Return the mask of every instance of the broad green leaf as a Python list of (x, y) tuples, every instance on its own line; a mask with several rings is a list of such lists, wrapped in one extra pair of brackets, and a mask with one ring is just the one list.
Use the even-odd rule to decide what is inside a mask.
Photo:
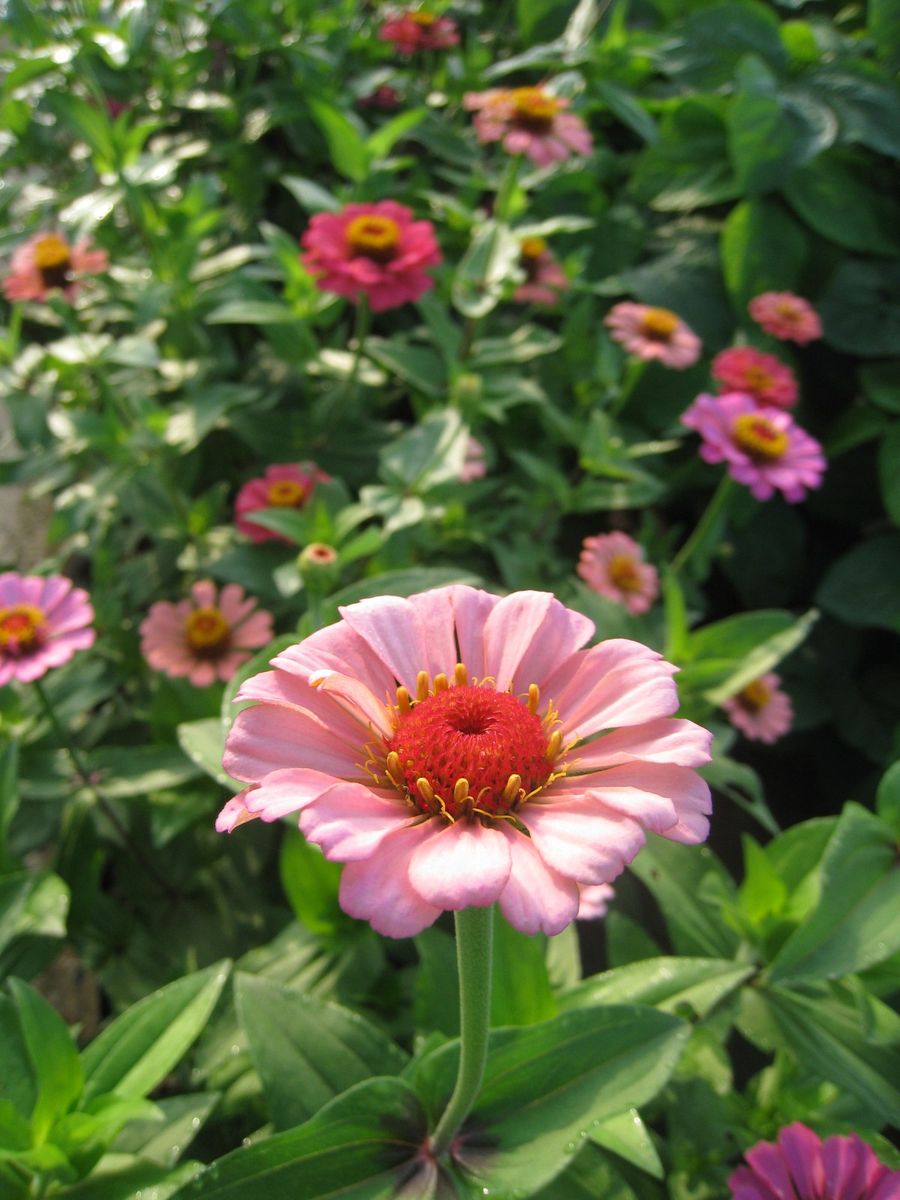
[(449, 1037), (458, 1036), (460, 1029), (458, 977), (455, 942), (451, 934), (431, 926), (416, 937), (415, 944), (419, 959), (419, 968), (416, 972), (413, 995), (414, 1020), (417, 1033), (429, 1034), (436, 1031)]
[(879, 817), (889, 829), (900, 839), (900, 761), (893, 763), (881, 778), (876, 795), (876, 809)]
[(633, 1003), (651, 1005), (668, 1012), (677, 1013), (682, 1006), (687, 1006), (700, 1017), (706, 1016), (753, 974), (754, 967), (720, 959), (663, 956), (618, 967), (589, 978), (559, 994), (557, 1000), (563, 1011), (587, 1005)]
[(663, 1167), (655, 1146), (647, 1128), (636, 1109), (630, 1110), (607, 1119), (598, 1127), (592, 1128), (591, 1137), (592, 1141), (613, 1152), (657, 1179), (663, 1179)]
[(132, 1121), (116, 1140), (115, 1147), (117, 1151), (133, 1153), (164, 1166), (171, 1167), (181, 1159), (186, 1149), (198, 1134), (220, 1099), (217, 1093), (197, 1093), (169, 1097), (156, 1101), (156, 1119)]
[(864, 365), (859, 372), (860, 383), (867, 398), (884, 410), (891, 413), (900, 413), (900, 362), (890, 361), (882, 363), (873, 363)]
[(767, 291), (796, 290), (809, 253), (808, 235), (778, 199), (767, 197), (754, 197), (736, 205), (725, 220), (720, 243), (723, 274), (731, 297), (737, 311), (743, 316), (750, 298)]
[(197, 1172), (198, 1164), (184, 1164), (174, 1169), (125, 1154), (113, 1153), (105, 1156), (87, 1179), (53, 1193), (60, 1200), (136, 1200), (140, 1197), (152, 1197), (156, 1200), (168, 1200), (180, 1186), (188, 1182)]
[[(797, 214), (820, 235), (845, 248), (865, 253), (891, 255), (900, 254), (900, 202), (892, 195), (888, 175), (882, 176), (870, 156), (841, 150), (823, 154), (785, 181), (784, 193)], [(845, 219), (849, 211), (855, 215), (852, 221)]]
[(431, 411), (419, 424), (407, 429), (400, 437), (386, 446), (380, 453), (380, 476), (387, 484), (399, 486), (408, 494), (425, 492), (440, 484), (458, 480), (464, 461), (468, 432), (456, 409), (447, 409)]
[(38, 1087), (36, 1075), (26, 1042), (16, 1006), (8, 996), (0, 992), (0, 1097), (9, 1102), (22, 1120), (29, 1118), (35, 1104)]
[(229, 325), (234, 324), (263, 325), (300, 324), (300, 320), (295, 312), (287, 305), (273, 301), (248, 299), (226, 301), (205, 316), (205, 323), (211, 325)]
[(370, 135), (366, 142), (366, 150), (373, 160), (385, 158), (400, 140), (418, 126), (428, 115), (428, 108), (420, 107), (400, 113), (380, 127), (376, 132)]
[(495, 906), (494, 914), (493, 967), (493, 983), (491, 997), (491, 1026), (523, 1025), (545, 1020), (555, 1015), (557, 1008), (551, 988), (545, 956), (546, 939), (520, 933), (509, 924)]
[(744, 856), (744, 879), (738, 891), (738, 902), (740, 910), (752, 926), (759, 926), (769, 917), (779, 914), (783, 909), (787, 896), (787, 888), (778, 875), (761, 845), (748, 835), (744, 835), (742, 841)]
[(470, 319), (481, 319), (495, 308), (501, 297), (504, 283), (509, 280), (519, 258), (519, 240), (505, 224), (489, 219), (479, 226), (468, 248), (457, 266), (452, 285), (452, 301), (457, 310)]
[(48, 871), (18, 871), (0, 878), (0, 977), (15, 972), (24, 975), (37, 973), (54, 952), (54, 944), (66, 936), (66, 920), (70, 903), (69, 887), (58, 876)]
[(734, 898), (734, 885), (726, 871), (707, 847), (683, 845), (650, 835), (646, 845), (631, 864), (631, 869), (655, 896), (665, 918), (674, 945), (679, 954), (721, 958), (730, 958), (737, 948), (738, 936), (722, 919), (723, 903)]
[(703, 90), (711, 91), (731, 85), (740, 60), (749, 53), (758, 56), (778, 75), (787, 65), (787, 53), (779, 35), (778, 18), (772, 9), (754, 0), (726, 0), (722, 3), (695, 9), (676, 30), (676, 40), (667, 45), (661, 64), (663, 72)]
[(220, 784), (231, 792), (237, 792), (243, 787), (242, 783), (233, 779), (224, 771), (222, 764), (225, 736), (225, 729), (220, 718), (203, 718), (199, 720), (183, 722), (177, 727), (177, 736), (180, 747), (189, 758)]
[(10, 979), (9, 987), (17, 1009), (23, 1036), (32, 1064), (37, 1087), (37, 1096), (31, 1116), (32, 1129), (36, 1143), (41, 1144), (55, 1121), (70, 1109), (81, 1094), (83, 1081), (81, 1061), (68, 1027), (59, 1015), (41, 995), (18, 979)]
[(881, 493), (885, 508), (895, 525), (900, 525), (900, 423), (895, 423), (879, 444), (878, 462)]
[(895, 258), (883, 259), (845, 258), (831, 275), (816, 306), (824, 324), (825, 338), (831, 345), (852, 355), (873, 358), (894, 356), (900, 335), (900, 264)]
[(856, 546), (830, 565), (816, 593), (816, 601), (826, 611), (853, 626), (885, 628), (895, 631), (900, 630), (900, 534), (891, 533), (874, 537)]
[(658, 139), (644, 150), (637, 161), (630, 185), (635, 197), (661, 211), (685, 211), (734, 199), (741, 194), (728, 159), (725, 124), (719, 97), (696, 96), (681, 100), (664, 118), (660, 126)]
[(18, 742), (9, 739), (0, 749), (0, 872), (10, 872), (15, 864), (7, 848), (7, 838), (9, 826), (18, 808), (19, 803), (18, 788)]
[(625, 1181), (616, 1169), (608, 1155), (591, 1141), (572, 1143), (573, 1161), (567, 1169), (533, 1195), (533, 1200), (632, 1200), (644, 1200), (643, 1196), (639, 1197)]
[(804, 641), (819, 615), (814, 608), (799, 618), (787, 629), (769, 638), (750, 652), (740, 667), (720, 684), (705, 693), (707, 700), (716, 705), (720, 705), (756, 679), (772, 670), (798, 646)]
[(176, 746), (105, 746), (91, 752), (89, 759), (91, 769), (98, 772), (104, 797), (117, 798), (146, 795), (150, 792), (177, 787), (200, 774), (198, 767)]
[(442, 359), (431, 350), (424, 347), (411, 345), (396, 336), (389, 339), (371, 337), (366, 340), (366, 354), (387, 370), (427, 395), (434, 397), (445, 397), (447, 387), (446, 374)]
[(739, 661), (760, 645), (790, 628), (794, 621), (793, 615), (787, 611), (771, 610), (738, 614), (696, 629), (688, 636), (687, 659), (725, 659)]
[(334, 167), (347, 178), (356, 183), (362, 182), (367, 176), (369, 165), (369, 152), (364, 138), (356, 124), (343, 112), (321, 99), (308, 99), (308, 105), (313, 118), (325, 137)]
[(282, 886), (295, 914), (302, 925), (322, 937), (337, 937), (350, 935), (357, 927), (356, 923), (344, 913), (340, 906), (338, 897), (341, 873), (341, 865), (328, 860), (317, 846), (310, 844), (297, 829), (287, 828), (281, 844), (279, 867)]

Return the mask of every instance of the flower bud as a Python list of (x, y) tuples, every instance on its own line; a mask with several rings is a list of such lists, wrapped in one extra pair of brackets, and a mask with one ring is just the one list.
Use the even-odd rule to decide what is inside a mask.
[(324, 543), (310, 543), (303, 550), (297, 560), (298, 569), (307, 590), (318, 595), (324, 595), (329, 592), (339, 577), (339, 557), (335, 548)]

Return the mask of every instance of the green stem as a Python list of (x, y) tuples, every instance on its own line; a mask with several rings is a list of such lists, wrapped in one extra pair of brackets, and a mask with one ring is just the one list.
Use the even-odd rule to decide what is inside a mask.
[(645, 360), (635, 358), (629, 362), (618, 394), (609, 406), (607, 412), (610, 417), (618, 416), (624, 408), (641, 379), (646, 369), (647, 364)]
[(351, 402), (355, 397), (366, 338), (370, 327), (371, 312), (366, 295), (360, 295), (356, 308), (353, 336), (355, 343), (355, 349), (350, 374), (347, 381), (345, 390)]
[(493, 907), (466, 908), (455, 913), (461, 1023), (460, 1061), (457, 1079), (452, 1095), (432, 1137), (431, 1150), (436, 1159), (445, 1153), (471, 1110), (479, 1093), (487, 1058), (492, 975)]
[(726, 472), (691, 534), (676, 555), (671, 566), (672, 573), (678, 573), (696, 552), (706, 541), (712, 529), (723, 513), (732, 494), (734, 481)]
[(17, 355), (23, 320), (23, 306), (18, 303), (13, 303), (4, 346), (4, 356), (6, 361), (13, 362)]
[(509, 209), (515, 191), (523, 155), (517, 154), (512, 156), (508, 164), (496, 196), (493, 211), (494, 219), (498, 222), (508, 222), (509, 216)]

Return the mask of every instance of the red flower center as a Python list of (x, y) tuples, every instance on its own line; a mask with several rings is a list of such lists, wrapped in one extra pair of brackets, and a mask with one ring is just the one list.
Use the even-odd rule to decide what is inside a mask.
[(47, 288), (64, 288), (70, 281), (71, 259), (70, 248), (64, 239), (56, 234), (48, 234), (39, 240), (33, 247), (33, 261), (41, 277), (43, 285)]
[(739, 692), (737, 698), (740, 705), (747, 711), (751, 713), (757, 713), (768, 705), (771, 698), (771, 691), (762, 679), (756, 679)]
[(661, 308), (648, 308), (641, 320), (641, 333), (646, 337), (652, 340), (668, 343), (678, 327), (679, 318), (669, 310)]
[(615, 555), (609, 560), (608, 569), (610, 579), (621, 591), (629, 593), (640, 591), (641, 583), (637, 562), (630, 555)]
[(752, 460), (759, 463), (772, 462), (782, 457), (789, 447), (789, 437), (785, 432), (776, 428), (770, 419), (758, 414), (748, 413), (735, 418), (732, 428), (732, 434), (735, 444), (747, 453)]
[(534, 87), (523, 87), (512, 90), (511, 97), (514, 108), (514, 119), (516, 124), (534, 133), (546, 133), (552, 128), (554, 119), (562, 107), (562, 103), (556, 98), (549, 95), (540, 88)]
[(347, 225), (345, 233), (347, 245), (352, 255), (363, 256), (382, 263), (390, 261), (395, 255), (401, 236), (401, 228), (395, 220), (375, 214), (367, 214), (355, 218)]
[(212, 659), (221, 657), (230, 644), (231, 626), (217, 607), (200, 607), (191, 612), (185, 622), (185, 636), (191, 649), (198, 657)]
[(47, 629), (43, 612), (36, 607), (28, 604), (18, 604), (11, 606), (0, 608), (0, 652), (13, 657), (20, 657), (36, 651), (45, 641)]
[(269, 484), (266, 493), (267, 505), (273, 507), (299, 507), (303, 502), (306, 496), (306, 488), (301, 482), (291, 479), (280, 479)]

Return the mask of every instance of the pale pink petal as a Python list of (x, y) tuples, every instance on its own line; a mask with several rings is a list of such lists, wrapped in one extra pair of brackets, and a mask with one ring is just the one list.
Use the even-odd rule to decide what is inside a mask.
[(430, 676), (442, 672), (452, 675), (456, 660), (452, 606), (446, 589), (409, 598), (385, 596), (363, 601), (339, 610), (344, 620), (370, 647), (400, 683), (415, 693), (417, 674), (424, 669)]
[(609, 884), (597, 884), (595, 885), (580, 885), (579, 890), (579, 898), (578, 919), (596, 919), (605, 915), (609, 904), (614, 896), (614, 890)]
[(646, 836), (637, 821), (603, 806), (591, 795), (571, 795), (564, 798), (553, 798), (544, 803), (532, 801), (521, 808), (520, 816), (530, 833), (533, 844), (546, 864), (568, 877), (585, 884), (609, 882), (616, 878), (644, 844)]
[(216, 607), (217, 596), (215, 584), (209, 580), (202, 580), (194, 583), (191, 588), (191, 593), (195, 607)]
[(339, 741), (344, 741), (349, 757), (358, 757), (359, 748), (369, 740), (371, 730), (367, 720), (358, 713), (354, 714), (336, 703), (334, 697), (311, 685), (305, 680), (284, 671), (277, 670), (263, 672), (249, 678), (242, 683), (235, 699), (241, 701), (255, 700), (297, 709), (303, 714), (304, 719), (312, 721), (306, 736), (318, 740), (324, 728)]
[(454, 612), (459, 653), (459, 661), (465, 665), (471, 677), (480, 680), (490, 674), (486, 665), (483, 630), (489, 615), (500, 602), (500, 597), (463, 585), (458, 585), (451, 588), (451, 598)]
[(342, 621), (319, 630), (299, 644), (281, 651), (272, 661), (273, 666), (305, 679), (313, 672), (322, 669), (331, 669), (357, 678), (377, 696), (394, 700), (396, 687), (394, 674), (386, 667), (364, 639), (352, 630), (348, 624)]
[(342, 874), (339, 897), (341, 906), (349, 915), (369, 922), (376, 931), (388, 937), (400, 938), (413, 936), (434, 923), (442, 910), (427, 903), (415, 890), (409, 880), (408, 872), (410, 856), (431, 838), (443, 836), (443, 828), (430, 821), (416, 826), (402, 828), (383, 839), (376, 854), (366, 860), (347, 863)]
[(689, 767), (701, 766), (710, 760), (711, 733), (693, 722), (677, 719), (661, 718), (644, 724), (623, 727), (601, 735), (593, 741), (580, 745), (571, 757), (572, 771), (582, 772), (635, 760), (654, 762), (666, 762)]
[(490, 614), (483, 628), (487, 674), (494, 679), (497, 690), (524, 690), (533, 682), (541, 684), (560, 663), (569, 659), (588, 639), (594, 631), (593, 622), (580, 614), (566, 608), (550, 593), (532, 592), (519, 592), (503, 598)]
[(383, 839), (403, 825), (408, 824), (419, 815), (395, 793), (389, 795), (384, 789), (376, 790), (362, 784), (335, 782), (331, 779), (332, 786), (301, 812), (300, 828), (309, 841), (319, 845), (329, 859), (344, 862), (366, 859), (378, 852)]
[(298, 767), (328, 772), (339, 778), (364, 779), (362, 746), (357, 747), (356, 753), (323, 726), (298, 711), (283, 707), (260, 705), (240, 711), (229, 734), (223, 761), (225, 769), (232, 777), (250, 782), (257, 781), (275, 770)]
[(576, 776), (560, 781), (557, 786), (560, 795), (575, 794), (591, 794), (609, 808), (639, 821), (646, 829), (665, 835), (678, 821), (678, 806), (683, 805), (690, 811), (709, 811), (709, 788), (697, 773), (689, 768), (663, 763), (632, 762), (587, 775)]
[(244, 803), (244, 798), (251, 789), (247, 789), (231, 798), (224, 806), (216, 819), (215, 826), (217, 832), (231, 832), (240, 825), (255, 819), (257, 814), (249, 812)]
[(489, 905), (497, 900), (507, 881), (510, 871), (510, 852), (507, 840), (499, 830), (485, 827), (479, 822), (469, 823), (463, 819), (442, 830), (440, 836), (427, 841), (414, 852), (410, 859), (409, 876), (411, 884), (426, 901), (442, 909), (457, 910), (468, 907)]
[(579, 905), (579, 887), (572, 879), (555, 870), (543, 857), (531, 839), (514, 830), (504, 830), (510, 848), (511, 866), (508, 880), (501, 894), (499, 902), (501, 911), (508, 922), (519, 931), (531, 935), (542, 933), (552, 936), (562, 931), (576, 918)]
[(337, 706), (343, 709), (362, 723), (367, 724), (384, 738), (388, 739), (392, 736), (393, 728), (386, 706), (375, 698), (369, 689), (357, 680), (334, 671), (323, 670), (310, 674), (309, 683), (331, 697)]

